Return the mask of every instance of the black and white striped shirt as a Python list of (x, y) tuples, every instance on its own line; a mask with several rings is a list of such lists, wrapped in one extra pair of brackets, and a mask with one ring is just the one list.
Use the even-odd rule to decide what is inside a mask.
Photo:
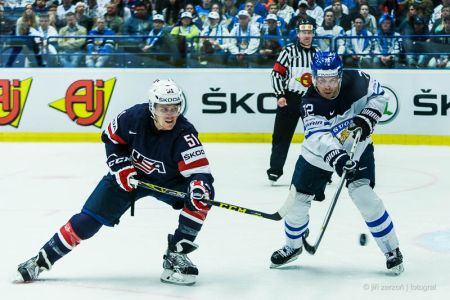
[(273, 88), (277, 98), (284, 97), (287, 91), (299, 94), (301, 97), (312, 83), (311, 67), (310, 69), (312, 57), (316, 50), (315, 48), (303, 48), (298, 42), (287, 46), (280, 54), (273, 68), (271, 75)]

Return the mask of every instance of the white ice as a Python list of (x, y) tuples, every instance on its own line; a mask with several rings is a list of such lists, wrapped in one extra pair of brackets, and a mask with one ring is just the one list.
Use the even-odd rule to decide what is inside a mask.
[[(106, 172), (104, 149), (100, 143), (0, 143), (0, 300), (25, 299), (66, 300), (77, 299), (325, 299), (447, 299), (450, 289), (450, 147), (376, 145), (377, 181), (376, 191), (382, 198), (394, 222), (405, 261), (405, 272), (399, 277), (390, 276), (385, 269), (385, 258), (371, 238), (365, 248), (358, 244), (359, 234), (369, 232), (345, 190), (340, 198), (326, 233), (317, 253), (313, 256), (303, 253), (298, 260), (281, 269), (269, 269), (269, 257), (284, 243), (283, 224), (218, 208), (211, 211), (197, 240), (200, 248), (190, 256), (200, 269), (196, 286), (182, 287), (160, 283), (159, 277), (162, 270), (162, 255), (166, 248), (166, 238), (177, 226), (178, 212), (152, 198), (144, 198), (137, 203), (136, 216), (124, 215), (119, 226), (112, 228), (103, 227), (92, 239), (83, 242), (71, 253), (56, 263), (52, 270), (41, 274), (41, 280), (30, 284), (12, 284), (17, 265), (35, 255), (40, 248), (73, 214), (78, 212), (101, 176)], [(294, 144), (291, 148), (284, 176), (276, 186), (269, 186), (265, 173), (268, 163), (270, 144), (205, 144), (216, 182), (217, 200), (273, 213), (284, 203), (300, 145)], [(327, 199), (324, 203), (313, 202), (310, 240), (315, 240), (338, 179), (334, 177), (334, 183), (327, 188)]]

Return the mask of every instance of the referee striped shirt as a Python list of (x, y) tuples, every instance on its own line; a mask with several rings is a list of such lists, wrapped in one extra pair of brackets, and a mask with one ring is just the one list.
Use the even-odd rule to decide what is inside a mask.
[(297, 43), (286, 46), (280, 54), (274, 66), (271, 74), (272, 84), (274, 91), (277, 96), (277, 98), (284, 97), (286, 92), (298, 93), (301, 97), (312, 83), (311, 67), (310, 69), (312, 57), (316, 51), (314, 47), (308, 48), (304, 48), (297, 41)]

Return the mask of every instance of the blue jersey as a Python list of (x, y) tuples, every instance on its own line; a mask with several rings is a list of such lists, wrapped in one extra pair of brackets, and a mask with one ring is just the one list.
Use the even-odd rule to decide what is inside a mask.
[(210, 171), (209, 163), (202, 145), (198, 138), (198, 133), (194, 127), (184, 116), (180, 115), (173, 129), (168, 131), (157, 130), (149, 110), (149, 105), (145, 103), (136, 105), (120, 113), (108, 126), (101, 135), (106, 147), (107, 161), (109, 168), (114, 172), (130, 165), (135, 166), (137, 173), (137, 179), (170, 188), (182, 185), (191, 180), (204, 180), (212, 189), (213, 178)]

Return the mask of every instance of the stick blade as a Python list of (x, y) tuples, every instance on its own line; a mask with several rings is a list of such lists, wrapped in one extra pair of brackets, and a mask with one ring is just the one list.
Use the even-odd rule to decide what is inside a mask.
[(305, 236), (302, 237), (303, 245), (304, 249), (311, 255), (314, 255), (315, 254), (317, 249), (313, 246), (308, 243), (305, 237)]

